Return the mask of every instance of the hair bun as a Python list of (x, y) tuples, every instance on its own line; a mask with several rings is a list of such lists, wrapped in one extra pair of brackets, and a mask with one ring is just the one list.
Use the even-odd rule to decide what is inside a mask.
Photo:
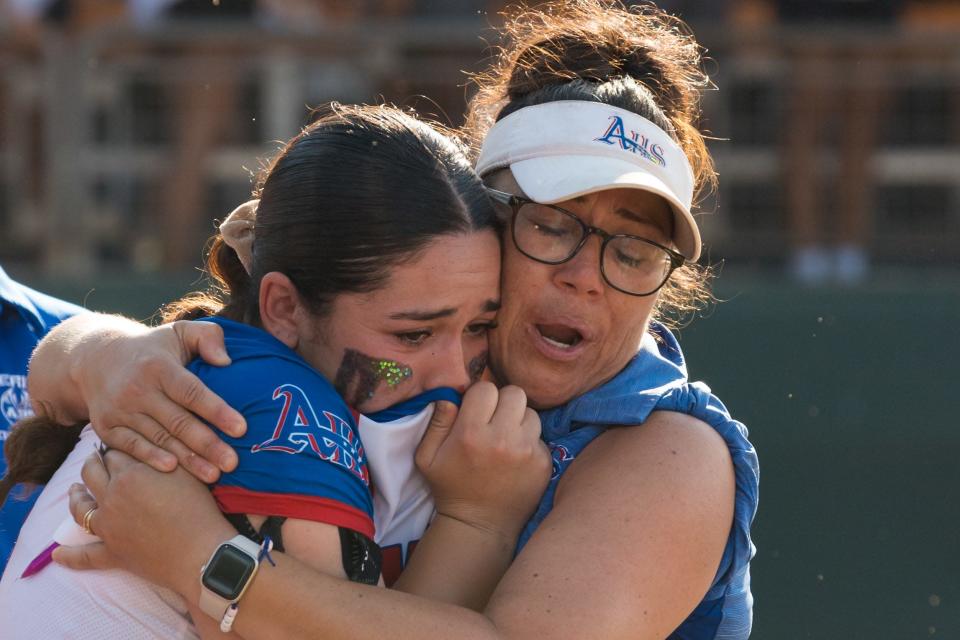
[(680, 21), (650, 6), (628, 10), (618, 3), (601, 0), (575, 0), (551, 5), (539, 10), (520, 14), (507, 24), (507, 32), (515, 40), (517, 53), (509, 63), (510, 70), (506, 87), (507, 98), (515, 99), (543, 88), (577, 79), (598, 83), (629, 77), (644, 85), (656, 95), (659, 104), (670, 118), (689, 116), (707, 79), (700, 69), (700, 49)]
[(699, 98), (709, 80), (700, 67), (700, 48), (683, 22), (651, 5), (627, 7), (614, 0), (554, 0), (508, 15), (503, 31), (508, 41), (489, 71), (474, 78), (480, 90), (471, 102), (466, 128), (471, 141), (478, 143), (504, 104), (545, 88), (579, 79), (597, 84), (628, 77), (650, 90), (666, 116), (680, 129), (683, 122), (695, 122), (699, 115)]

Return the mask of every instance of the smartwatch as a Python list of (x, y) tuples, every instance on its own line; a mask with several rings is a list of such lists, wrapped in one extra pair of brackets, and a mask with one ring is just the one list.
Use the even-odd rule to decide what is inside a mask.
[(201, 570), (201, 592), (199, 604), (201, 611), (221, 622), (229, 611), (241, 598), (257, 573), (259, 563), (260, 545), (244, 536), (238, 535), (218, 546)]

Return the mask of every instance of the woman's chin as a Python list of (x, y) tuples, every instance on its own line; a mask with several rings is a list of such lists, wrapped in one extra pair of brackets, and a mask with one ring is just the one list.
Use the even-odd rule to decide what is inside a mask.
[(551, 409), (566, 403), (576, 395), (577, 391), (566, 387), (569, 381), (554, 381), (541, 379), (536, 383), (527, 384), (511, 381), (511, 384), (515, 384), (524, 390), (530, 407), (538, 411)]
[(541, 355), (534, 350), (520, 357), (514, 357), (509, 362), (510, 366), (498, 367), (495, 362), (491, 362), (491, 372), (497, 386), (513, 385), (522, 388), (527, 397), (528, 406), (536, 410), (546, 410), (563, 404), (575, 396), (579, 390), (579, 385), (565, 365), (560, 365), (561, 371), (552, 371), (558, 363), (544, 362)]

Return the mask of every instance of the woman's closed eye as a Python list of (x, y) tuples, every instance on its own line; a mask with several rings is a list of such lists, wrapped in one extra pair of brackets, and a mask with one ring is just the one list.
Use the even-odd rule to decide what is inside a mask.
[(631, 254), (618, 249), (616, 252), (616, 257), (618, 261), (625, 266), (637, 269), (649, 267), (649, 256), (641, 254)]
[(561, 237), (570, 235), (570, 230), (560, 227), (555, 227), (547, 225), (541, 222), (533, 223), (534, 230), (540, 234), (545, 236), (556, 237)]

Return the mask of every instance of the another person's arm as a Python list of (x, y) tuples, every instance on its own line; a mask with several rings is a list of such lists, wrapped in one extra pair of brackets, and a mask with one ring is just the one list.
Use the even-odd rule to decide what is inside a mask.
[[(283, 539), (286, 552), (291, 558), (295, 558), (309, 570), (340, 581), (347, 579), (342, 565), (339, 533), (337, 527), (327, 524), (302, 520), (287, 520), (283, 525)], [(202, 612), (199, 606), (199, 593), (196, 599), (187, 601), (187, 606), (202, 640), (210, 640), (242, 637), (236, 633), (224, 634), (220, 631), (220, 622)], [(263, 517), (250, 516), (251, 520), (256, 525)], [(267, 561), (263, 560), (261, 571), (267, 571)]]
[(178, 462), (207, 483), (216, 480), (220, 470), (231, 471), (236, 465), (236, 454), (198, 416), (233, 436), (242, 435), (246, 427), (242, 416), (209, 390), (182, 366), (197, 356), (216, 366), (229, 364), (220, 327), (207, 322), (177, 322), (153, 328), (119, 316), (90, 313), (67, 320), (50, 332), (33, 353), (28, 381), (29, 391), (36, 412), (65, 425), (89, 419), (105, 444), (129, 454), (159, 470), (170, 471)]
[[(675, 629), (702, 598), (714, 578), (731, 527), (735, 487), (732, 465), (725, 444), (708, 425), (682, 414), (657, 412), (641, 427), (609, 430), (586, 449), (571, 466), (558, 490), (554, 508), (500, 582), (484, 614), (400, 593), (335, 581), (287, 557), (258, 575), (242, 603), (236, 627), (245, 638), (485, 638), (664, 638)], [(181, 593), (192, 602), (200, 596), (197, 569), (214, 547), (232, 534), (208, 496), (190, 494), (183, 474), (163, 476), (142, 465), (114, 458), (109, 472), (96, 460), (89, 461), (83, 476), (99, 503), (93, 524), (122, 566)], [(110, 557), (104, 548), (57, 550), (58, 560), (77, 567), (97, 565)], [(74, 490), (71, 508), (76, 518), (90, 508), (92, 498)], [(181, 531), (171, 512), (196, 523), (190, 532)]]

